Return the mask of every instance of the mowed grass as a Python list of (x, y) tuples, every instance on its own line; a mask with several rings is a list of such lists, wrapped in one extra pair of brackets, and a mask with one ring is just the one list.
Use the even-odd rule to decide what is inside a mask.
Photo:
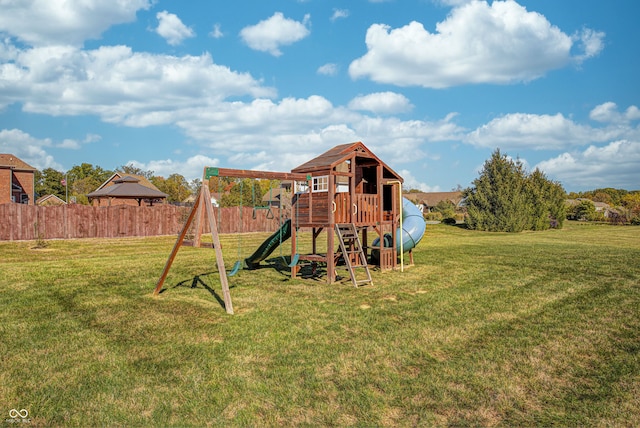
[[(213, 249), (181, 248), (159, 297), (151, 295), (176, 238), (50, 241), (46, 249), (33, 249), (35, 242), (0, 243), (0, 402), (1, 422), (14, 424), (7, 414), (12, 409), (27, 409), (32, 426), (305, 426), (495, 426), (640, 426), (640, 228), (568, 224), (561, 230), (515, 234), (474, 232), (451, 226), (431, 226), (415, 252), (415, 265), (402, 272), (373, 272), (374, 285), (355, 289), (348, 281), (327, 286), (324, 279), (291, 280), (287, 272), (269, 268), (242, 272), (229, 279), (235, 315), (227, 315), (220, 303), (221, 290)], [(222, 236), (228, 270), (236, 259), (239, 241), (242, 258), (248, 256), (267, 235)], [(308, 248), (308, 237), (302, 237), (301, 252)]]

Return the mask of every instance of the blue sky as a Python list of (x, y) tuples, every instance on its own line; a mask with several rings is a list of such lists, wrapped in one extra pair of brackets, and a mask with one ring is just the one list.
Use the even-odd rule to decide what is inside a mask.
[(444, 191), (469, 186), (495, 148), (524, 162), (528, 169), (539, 168), (570, 192), (605, 187), (640, 189), (640, 31), (640, 2), (635, 0), (489, 1), (445, 0), (281, 0), (193, 1), (163, 0), (0, 0), (0, 153), (12, 153), (39, 169), (52, 167), (63, 172), (85, 161), (109, 170), (130, 163), (159, 175), (181, 174), (189, 179), (200, 178), (204, 166), (281, 171), (288, 171), (336, 145), (360, 140), (404, 178), (407, 187), (429, 191)]

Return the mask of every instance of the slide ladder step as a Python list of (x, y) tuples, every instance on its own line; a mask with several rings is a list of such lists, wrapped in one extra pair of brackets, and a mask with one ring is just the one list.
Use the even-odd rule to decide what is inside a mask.
[[(351, 223), (343, 223), (335, 225), (336, 232), (345, 263), (349, 272), (352, 283), (355, 287), (366, 284), (373, 284), (371, 276), (366, 259), (366, 255), (362, 246), (355, 224)], [(356, 279), (355, 268), (362, 268), (366, 276), (366, 279)]]

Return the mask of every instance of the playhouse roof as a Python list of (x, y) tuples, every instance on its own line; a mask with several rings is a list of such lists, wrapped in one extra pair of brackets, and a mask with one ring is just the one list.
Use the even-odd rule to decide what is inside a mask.
[(336, 146), (322, 154), (293, 169), (291, 173), (305, 173), (317, 171), (322, 171), (333, 168), (345, 161), (355, 156), (360, 165), (370, 163), (373, 165), (382, 164), (385, 170), (385, 177), (389, 177), (389, 173), (394, 178), (402, 181), (402, 177), (395, 172), (372, 152), (361, 142), (355, 142)]

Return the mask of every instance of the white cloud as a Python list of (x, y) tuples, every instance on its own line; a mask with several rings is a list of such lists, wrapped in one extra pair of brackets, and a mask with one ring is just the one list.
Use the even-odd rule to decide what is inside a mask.
[(77, 150), (81, 148), (81, 144), (77, 141), (73, 139), (64, 139), (57, 147), (65, 149), (68, 149)]
[(209, 36), (218, 39), (224, 37), (224, 34), (221, 29), (221, 25), (219, 23), (215, 23), (213, 28), (211, 32), (210, 31)]
[(86, 143), (91, 143), (100, 141), (103, 138), (99, 135), (95, 134), (87, 134), (83, 142)]
[(484, 1), (475, 1), (456, 7), (445, 20), (437, 24), (435, 33), (428, 32), (421, 23), (415, 21), (401, 28), (393, 29), (386, 25), (376, 24), (369, 27), (366, 36), (367, 53), (350, 64), (349, 71), (352, 78), (369, 78), (377, 82), (406, 86), (416, 86), (440, 88), (473, 83), (505, 84), (535, 80), (551, 70), (561, 68), (574, 61), (581, 61), (601, 51), (603, 34), (585, 29), (579, 39), (585, 51), (572, 58), (571, 51), (574, 41), (539, 13), (529, 11), (514, 1), (495, 1), (490, 5)]
[(361, 110), (370, 111), (376, 114), (389, 114), (404, 113), (409, 111), (414, 107), (404, 95), (392, 92), (380, 92), (357, 97), (350, 101), (349, 108), (355, 110)]
[(249, 74), (231, 71), (228, 67), (215, 64), (209, 54), (197, 56), (177, 56), (134, 53), (127, 46), (110, 46), (88, 51), (84, 51), (69, 47), (43, 47), (21, 51), (13, 62), (0, 64), (3, 78), (0, 82), (0, 106), (22, 101), (25, 111), (56, 115), (77, 115), (90, 114), (97, 115), (107, 122), (122, 123), (131, 126), (147, 126), (151, 124), (171, 123), (173, 112), (186, 108), (206, 107), (221, 102), (227, 97), (249, 95), (255, 97), (276, 95), (273, 89), (264, 87)]
[(194, 31), (190, 28), (184, 25), (178, 16), (167, 11), (157, 12), (156, 18), (160, 21), (155, 31), (168, 42), (167, 43), (173, 46), (179, 45), (184, 39), (194, 37), (195, 35)]
[(82, 141), (78, 141), (74, 139), (64, 139), (61, 143), (56, 145), (57, 148), (76, 150), (79, 150), (83, 144), (87, 144), (96, 142), (101, 140), (101, 136), (94, 134), (87, 134)]
[(2, 10), (0, 14), (0, 32), (5, 32), (16, 37), (22, 41), (34, 46), (65, 44), (80, 45), (87, 39), (96, 39), (107, 29), (113, 25), (131, 22), (135, 20), (137, 10), (148, 10), (152, 5), (152, 0), (69, 0), (65, 1), (43, 0), (3, 0), (1, 4)]
[[(173, 115), (176, 125), (185, 132), (190, 140), (203, 146), (202, 153), (215, 153), (226, 158), (229, 165), (235, 168), (287, 171), (335, 145), (353, 141), (363, 141), (376, 153), (389, 162), (400, 164), (412, 162), (424, 155), (421, 146), (430, 142), (454, 140), (461, 137), (463, 130), (453, 122), (454, 114), (448, 115), (442, 120), (430, 122), (416, 120), (402, 121), (396, 118), (373, 118), (342, 107), (336, 107), (323, 97), (312, 96), (304, 99), (287, 98), (277, 102), (264, 99), (257, 99), (251, 102), (221, 103), (214, 108), (186, 110)], [(268, 159), (257, 159), (251, 153), (268, 152)]]
[(579, 42), (583, 52), (575, 57), (575, 58), (578, 63), (598, 55), (604, 48), (604, 42), (605, 32), (599, 32), (589, 29), (583, 29), (582, 31), (573, 36), (573, 40)]
[[(453, 114), (437, 122), (403, 121), (396, 118), (373, 118), (345, 107), (335, 106), (324, 97), (286, 98), (275, 102), (265, 97), (275, 97), (275, 92), (247, 74), (238, 73), (213, 63), (210, 55), (192, 56), (176, 56), (134, 52), (126, 46), (103, 47), (95, 50), (81, 50), (72, 47), (51, 46), (14, 51), (12, 62), (1, 63), (3, 79), (0, 83), (0, 105), (21, 103), (25, 111), (57, 116), (96, 115), (106, 122), (135, 127), (170, 124), (186, 133), (192, 148), (201, 145), (200, 154), (230, 157), (233, 167), (289, 170), (330, 147), (350, 141), (362, 140), (398, 163), (412, 161), (421, 154), (420, 145), (426, 142), (451, 140), (461, 135), (461, 129), (451, 121)], [(252, 159), (242, 154), (257, 152), (268, 152), (269, 159)], [(397, 96), (395, 107), (406, 106), (408, 102)], [(68, 140), (62, 145), (70, 147), (83, 142)], [(228, 100), (240, 96), (249, 96), (251, 101)], [(162, 163), (152, 167), (161, 172)], [(186, 168), (181, 163), (175, 168)]]
[(607, 102), (595, 107), (590, 113), (590, 118), (596, 121), (606, 123), (615, 123), (617, 124), (628, 123), (632, 121), (640, 120), (640, 109), (634, 105), (628, 107), (624, 113), (620, 113), (616, 104), (612, 102)]
[(328, 63), (319, 67), (317, 71), (318, 74), (330, 76), (334, 76), (338, 74), (339, 68), (337, 64), (333, 63)]
[(576, 145), (583, 145), (595, 142), (603, 142), (610, 138), (612, 134), (606, 130), (592, 128), (588, 126), (577, 124), (559, 113), (554, 115), (541, 115), (521, 113), (512, 113), (497, 118), (469, 133), (465, 139), (466, 142), (482, 147), (494, 148), (499, 147), (504, 149), (525, 148), (537, 150), (550, 149), (561, 149)]
[(347, 18), (349, 15), (349, 10), (345, 9), (334, 9), (333, 13), (330, 19), (331, 21), (335, 21), (339, 19)]
[(0, 132), (0, 153), (4, 153), (13, 154), (35, 168), (41, 170), (50, 167), (62, 171), (62, 167), (59, 163), (55, 162), (53, 157), (47, 153), (46, 149), (54, 146), (50, 138), (38, 139), (23, 131), (18, 129), (2, 129)]
[(306, 14), (302, 22), (297, 21), (287, 18), (280, 12), (276, 12), (272, 17), (262, 21), (255, 25), (246, 27), (241, 30), (240, 35), (244, 42), (252, 49), (269, 53), (277, 57), (283, 55), (279, 47), (290, 45), (303, 39), (309, 35), (310, 15)]
[(552, 178), (561, 182), (566, 188), (586, 190), (601, 187), (613, 187), (634, 190), (640, 188), (640, 145), (639, 141), (619, 140), (600, 147), (593, 145), (581, 152), (566, 152), (554, 158), (539, 163), (536, 167)]
[(177, 173), (182, 175), (188, 180), (202, 178), (205, 166), (219, 166), (221, 162), (216, 158), (212, 158), (202, 155), (195, 155), (182, 162), (170, 159), (158, 160), (152, 160), (148, 162), (140, 162), (135, 160), (131, 160), (125, 163), (126, 165), (130, 164), (145, 171), (153, 171), (154, 175), (166, 178), (173, 174)]
[(404, 180), (403, 188), (407, 190), (410, 189), (415, 189), (419, 190), (423, 192), (438, 192), (442, 190), (437, 186), (429, 186), (428, 184), (421, 182), (413, 176), (412, 172), (408, 170), (404, 169), (397, 172), (402, 176)]

